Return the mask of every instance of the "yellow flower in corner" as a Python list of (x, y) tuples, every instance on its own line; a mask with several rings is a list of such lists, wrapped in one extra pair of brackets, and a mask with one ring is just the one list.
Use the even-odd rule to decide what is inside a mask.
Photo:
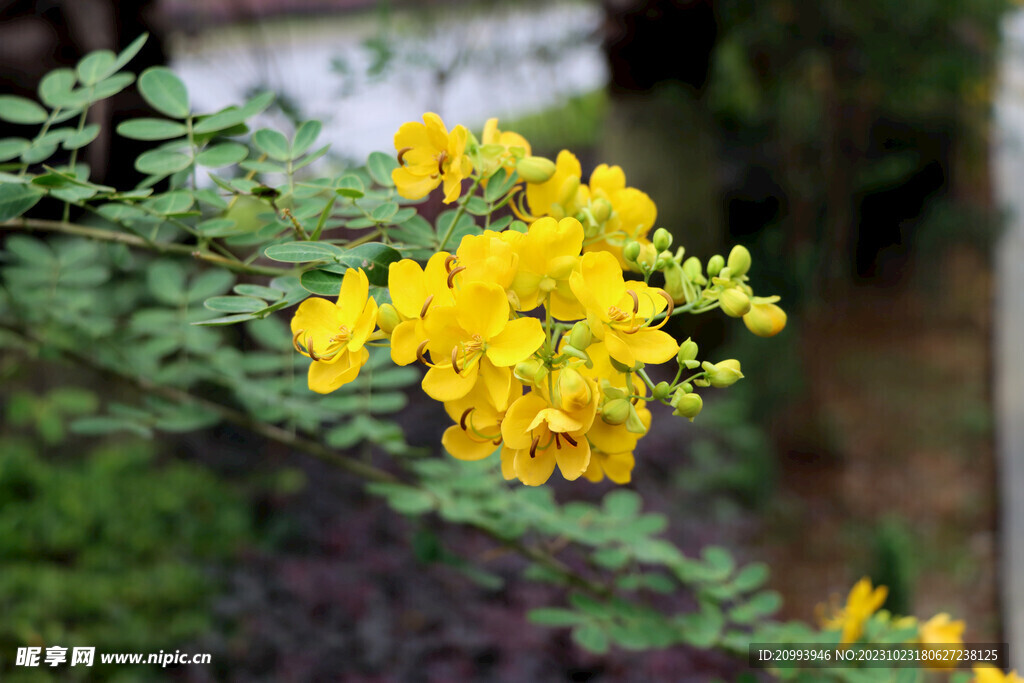
[(445, 264), (449, 254), (444, 251), (431, 256), (424, 269), (414, 260), (404, 259), (390, 264), (389, 269), (388, 289), (395, 309), (401, 317), (401, 321), (394, 328), (391, 335), (391, 357), (396, 364), (407, 365), (417, 359), (416, 348), (426, 336), (422, 320), (433, 307), (451, 305), (454, 301), (450, 290), (447, 285), (447, 274)]
[(461, 182), (472, 172), (472, 165), (465, 153), (469, 132), (464, 126), (458, 125), (449, 133), (442, 120), (437, 114), (428, 112), (423, 115), (424, 123), (410, 122), (402, 124), (394, 138), (399, 166), (391, 173), (399, 195), (409, 199), (420, 199), (443, 183), (444, 203), (452, 203), (461, 194)]
[(855, 584), (848, 595), (845, 606), (830, 617), (823, 619), (823, 627), (830, 630), (841, 630), (840, 644), (848, 644), (857, 641), (863, 633), (864, 625), (870, 617), (879, 609), (885, 601), (888, 593), (887, 587), (879, 586), (873, 589), (869, 578), (864, 577)]
[(1000, 670), (990, 665), (977, 665), (972, 668), (975, 675), (972, 683), (1024, 683), (1024, 679), (1017, 675), (1016, 670), (1005, 674)]
[[(918, 628), (918, 641), (923, 647), (936, 646), (963, 645), (962, 635), (965, 629), (965, 622), (961, 620), (952, 620), (948, 613), (939, 613), (926, 622), (920, 624)], [(956, 666), (956, 661), (929, 660), (930, 668), (950, 668)]]
[(329, 393), (354, 380), (370, 355), (364, 345), (375, 327), (378, 308), (376, 302), (368, 296), (368, 279), (362, 270), (348, 269), (344, 276), (336, 304), (319, 297), (307, 299), (301, 303), (291, 321), (294, 348), (312, 360), (308, 374), (308, 385), (311, 390), (323, 394)]
[(670, 305), (670, 298), (661, 290), (650, 287), (642, 282), (625, 282), (622, 271), (615, 257), (607, 252), (589, 252), (582, 257), (579, 270), (570, 275), (570, 287), (586, 310), (588, 323), (594, 336), (605, 342), (609, 356), (622, 364), (632, 367), (638, 360), (647, 363), (664, 363), (674, 357), (679, 348), (674, 338), (651, 324), (653, 317), (662, 312)]

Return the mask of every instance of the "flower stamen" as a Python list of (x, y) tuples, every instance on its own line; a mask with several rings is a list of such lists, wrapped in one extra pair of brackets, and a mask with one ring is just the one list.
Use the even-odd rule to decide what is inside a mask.
[(531, 458), (536, 458), (536, 451), (540, 441), (540, 436), (536, 436), (532, 441), (529, 452)]
[(423, 354), (423, 352), (428, 344), (430, 340), (423, 340), (418, 346), (416, 350), (416, 355), (418, 359), (421, 363), (430, 367), (430, 363), (426, 359)]
[(433, 297), (432, 293), (425, 300), (420, 312), (419, 317), (421, 318), (425, 317), (427, 311), (429, 306), (432, 303)]
[(405, 154), (413, 149), (412, 147), (404, 147), (398, 150), (397, 156), (397, 160), (400, 166), (404, 166), (404, 158)]
[(454, 276), (460, 272), (466, 270), (466, 266), (460, 266), (450, 271), (447, 278), (447, 285), (449, 289), (453, 288), (454, 284), (453, 283)]

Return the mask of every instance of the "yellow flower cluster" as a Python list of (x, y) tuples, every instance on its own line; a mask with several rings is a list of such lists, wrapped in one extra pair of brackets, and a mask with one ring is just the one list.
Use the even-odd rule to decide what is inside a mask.
[[(727, 387), (742, 377), (738, 361), (698, 362), (696, 344), (688, 339), (682, 344), (662, 329), (681, 299), (647, 283), (654, 269), (638, 265), (637, 252), (645, 249), (670, 261), (663, 229), (647, 240), (658, 211), (648, 195), (628, 186), (620, 167), (600, 165), (582, 185), (579, 160), (564, 150), (555, 162), (531, 155), (529, 143), (516, 133), (498, 130), (496, 120), (487, 121), (481, 141), (460, 125), (449, 132), (438, 115), (427, 113), (420, 122), (404, 123), (394, 138), (399, 165), (391, 175), (400, 196), (416, 199), (443, 185), (445, 203), (460, 198), (464, 179), (485, 187), (502, 171), (509, 188), (498, 206), (508, 203), (529, 226), (464, 236), (453, 254), (443, 250), (447, 236), (425, 265), (406, 259), (389, 264), (387, 293), (390, 301), (379, 306), (369, 295), (367, 276), (360, 270), (346, 271), (337, 303), (315, 298), (302, 302), (291, 323), (295, 348), (313, 360), (309, 370), (309, 388), (325, 394), (353, 380), (367, 359), (366, 343), (388, 340), (392, 360), (402, 366), (418, 361), (428, 367), (421, 385), (427, 395), (443, 403), (454, 424), (444, 433), (443, 446), (456, 458), (479, 461), (500, 449), (503, 476), (531, 485), (545, 484), (557, 466), (564, 478), (630, 482), (635, 448), (652, 421), (646, 403), (656, 399), (692, 421), (703, 406), (693, 387)], [(731, 315), (725, 290), (743, 285), (745, 269), (738, 262), (715, 289), (707, 288), (687, 307), (720, 307)], [(674, 381), (653, 384), (643, 366), (675, 360), (678, 368)], [(623, 272), (632, 265), (645, 279), (628, 280)], [(681, 381), (684, 369), (695, 373)]]

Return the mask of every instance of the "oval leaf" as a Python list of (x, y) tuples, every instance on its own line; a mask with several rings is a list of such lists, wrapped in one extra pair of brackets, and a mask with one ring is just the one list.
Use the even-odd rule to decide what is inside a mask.
[(252, 313), (266, 308), (267, 304), (263, 300), (246, 296), (221, 296), (208, 299), (204, 302), (204, 306), (210, 310), (229, 313)]
[(76, 81), (74, 72), (66, 67), (49, 72), (40, 82), (38, 92), (41, 100), (52, 108), (69, 108), (79, 105), (81, 100), (71, 93)]
[(322, 126), (321, 122), (314, 120), (310, 120), (301, 124), (295, 134), (291, 147), (291, 158), (297, 158), (310, 148), (320, 134)]
[(124, 137), (139, 140), (162, 140), (176, 138), (187, 134), (187, 129), (184, 124), (170, 120), (150, 118), (140, 118), (132, 120), (125, 121), (118, 125), (117, 132)]
[(386, 187), (393, 187), (394, 185), (391, 176), (391, 171), (398, 167), (398, 163), (395, 157), (381, 152), (372, 152), (369, 156), (367, 163), (367, 170), (375, 182), (380, 185)]
[(161, 113), (174, 118), (185, 118), (189, 113), (189, 104), (187, 91), (183, 83), (175, 74), (165, 67), (152, 67), (140, 74), (138, 86), (140, 92), (145, 100), (155, 109)]
[(190, 157), (182, 153), (159, 150), (154, 150), (143, 153), (135, 160), (135, 167), (139, 172), (157, 176), (166, 176), (189, 167), (192, 162)]
[(272, 158), (278, 161), (288, 161), (290, 158), (290, 146), (287, 140), (283, 134), (277, 131), (269, 129), (262, 129), (255, 132), (252, 138), (254, 144), (263, 152)]
[(226, 142), (209, 147), (199, 154), (196, 159), (197, 163), (203, 166), (216, 168), (236, 164), (243, 160), (247, 157), (249, 149), (238, 143), (230, 142)]
[(43, 197), (43, 192), (26, 184), (0, 184), (0, 223), (21, 215), (37, 203)]
[(312, 293), (324, 296), (337, 296), (340, 292), (343, 276), (340, 274), (332, 273), (322, 270), (311, 270), (303, 273), (300, 278), (300, 282), (303, 288)]
[(88, 54), (80, 60), (76, 68), (76, 73), (79, 81), (84, 85), (89, 86), (94, 85), (115, 71), (116, 57), (112, 51), (106, 50), (99, 50)]
[(292, 263), (300, 263), (325, 260), (333, 261), (345, 252), (332, 244), (319, 242), (288, 242), (267, 247), (264, 253), (267, 257), (277, 261)]
[(0, 162), (6, 161), (17, 157), (23, 152), (30, 147), (29, 141), (23, 138), (9, 137), (0, 139)]
[(100, 124), (89, 124), (80, 131), (76, 131), (66, 137), (62, 145), (65, 150), (72, 150), (81, 148), (89, 144), (98, 137), (100, 130)]
[(48, 116), (46, 110), (35, 102), (22, 97), (10, 95), (1, 95), (0, 100), (0, 119), (17, 124), (39, 124), (45, 122)]

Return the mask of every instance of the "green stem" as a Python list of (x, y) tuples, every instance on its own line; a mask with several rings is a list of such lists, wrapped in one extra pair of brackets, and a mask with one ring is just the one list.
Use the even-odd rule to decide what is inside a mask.
[(438, 248), (438, 252), (443, 251), (455, 228), (467, 208), (469, 200), (474, 196), (474, 193), (480, 184), (482, 177), (478, 176), (474, 181), (470, 189), (455, 215), (449, 227), (440, 242)]
[(293, 270), (269, 266), (246, 265), (209, 252), (199, 251), (195, 247), (183, 244), (156, 242), (131, 234), (83, 226), (67, 222), (27, 218), (18, 218), (0, 224), (0, 229), (53, 232), (78, 236), (101, 241), (124, 244), (128, 246), (154, 251), (158, 253), (188, 256), (240, 273), (270, 276), (274, 277), (293, 274)]
[[(78, 149), (77, 147), (71, 151), (69, 162), (69, 167), (71, 174), (75, 175), (75, 167), (77, 160)], [(80, 133), (84, 128), (88, 110), (87, 106), (80, 114), (76, 132)], [(62, 220), (66, 223), (70, 218), (70, 211), (71, 203), (65, 200), (63, 209)]]

